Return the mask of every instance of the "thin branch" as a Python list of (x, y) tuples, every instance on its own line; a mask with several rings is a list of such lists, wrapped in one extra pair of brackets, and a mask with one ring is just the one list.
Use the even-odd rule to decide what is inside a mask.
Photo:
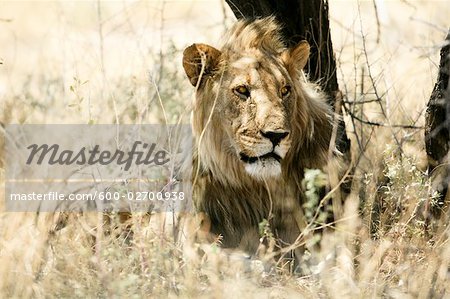
[(438, 30), (444, 33), (447, 33), (447, 28), (439, 26), (433, 23), (419, 18), (410, 16), (410, 20), (415, 21), (421, 23), (430, 27)]
[[(374, 77), (372, 74), (370, 62), (369, 61), (367, 48), (366, 44), (366, 40), (363, 29), (363, 25), (361, 15), (361, 9), (359, 1), (358, 3), (358, 9), (360, 25), (361, 34), (362, 38), (363, 54), (364, 55), (366, 64), (368, 68), (368, 75), (372, 85), (376, 98), (381, 98), (378, 91)], [(381, 111), (389, 124), (390, 120), (381, 102), (378, 102)], [(393, 137), (399, 148), (401, 149), (401, 145), (394, 131), (391, 131)], [(393, 128), (396, 126), (389, 125), (385, 127)]]
[(375, 99), (371, 100), (355, 101), (343, 101), (343, 103), (350, 105), (362, 105), (370, 103), (377, 102), (381, 101), (381, 99)]
[(399, 128), (410, 129), (425, 129), (425, 127), (421, 126), (410, 125), (394, 124), (387, 124), (365, 120), (359, 117), (354, 114), (348, 109), (346, 107), (346, 112), (354, 119), (364, 124), (365, 124), (378, 127)]
[(376, 43), (378, 44), (380, 43), (381, 31), (381, 25), (379, 17), (378, 9), (377, 5), (376, 0), (372, 0), (373, 5), (374, 9), (376, 22), (377, 26), (377, 34)]

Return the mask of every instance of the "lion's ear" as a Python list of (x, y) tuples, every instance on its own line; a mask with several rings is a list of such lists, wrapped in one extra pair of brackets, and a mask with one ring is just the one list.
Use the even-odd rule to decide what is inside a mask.
[(193, 86), (197, 86), (200, 76), (204, 76), (211, 75), (217, 68), (220, 58), (221, 52), (213, 47), (205, 44), (193, 44), (184, 50), (183, 55), (183, 66), (186, 73), (190, 81)]
[(309, 57), (310, 51), (310, 47), (307, 41), (303, 40), (298, 43), (297, 45), (284, 51), (281, 57), (288, 69), (291, 74), (298, 70), (302, 70), (306, 65)]

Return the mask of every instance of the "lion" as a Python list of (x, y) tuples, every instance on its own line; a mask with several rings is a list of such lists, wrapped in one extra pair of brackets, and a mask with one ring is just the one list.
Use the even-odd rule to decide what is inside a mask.
[(190, 82), (195, 88), (195, 99), (193, 100), (191, 122), (194, 139), (192, 184), (193, 182), (193, 199), (197, 212), (208, 217), (208, 230), (221, 238), (221, 246), (225, 248), (239, 248), (254, 255), (260, 246), (260, 223), (268, 223), (272, 234), (283, 247), (295, 243), (306, 224), (306, 220), (302, 213), (304, 194), (301, 184), (305, 168), (320, 168), (327, 160), (332, 129), (331, 111), (326, 102), (326, 97), (316, 84), (310, 83), (303, 72), (309, 58), (310, 46), (305, 40), (292, 47), (286, 47), (281, 34), (281, 27), (273, 17), (251, 20), (239, 20), (225, 36), (222, 46), (218, 49), (206, 44), (197, 43), (185, 48), (183, 55), (183, 67)]

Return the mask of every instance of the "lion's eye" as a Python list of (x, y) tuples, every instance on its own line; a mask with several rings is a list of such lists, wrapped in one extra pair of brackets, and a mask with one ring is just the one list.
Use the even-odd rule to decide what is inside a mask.
[(233, 89), (234, 93), (240, 97), (244, 99), (246, 99), (250, 97), (250, 93), (249, 89), (245, 86), (241, 85)]
[(289, 85), (285, 85), (287, 86), (282, 87), (280, 91), (281, 94), (283, 98), (288, 96), (289, 94), (290, 96), (291, 88)]

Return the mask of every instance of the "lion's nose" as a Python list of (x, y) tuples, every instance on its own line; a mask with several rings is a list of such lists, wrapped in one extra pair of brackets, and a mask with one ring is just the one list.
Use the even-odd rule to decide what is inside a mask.
[(289, 133), (288, 132), (284, 132), (266, 131), (261, 131), (262, 136), (269, 139), (272, 142), (273, 146), (277, 146), (281, 141), (283, 139), (288, 136)]

